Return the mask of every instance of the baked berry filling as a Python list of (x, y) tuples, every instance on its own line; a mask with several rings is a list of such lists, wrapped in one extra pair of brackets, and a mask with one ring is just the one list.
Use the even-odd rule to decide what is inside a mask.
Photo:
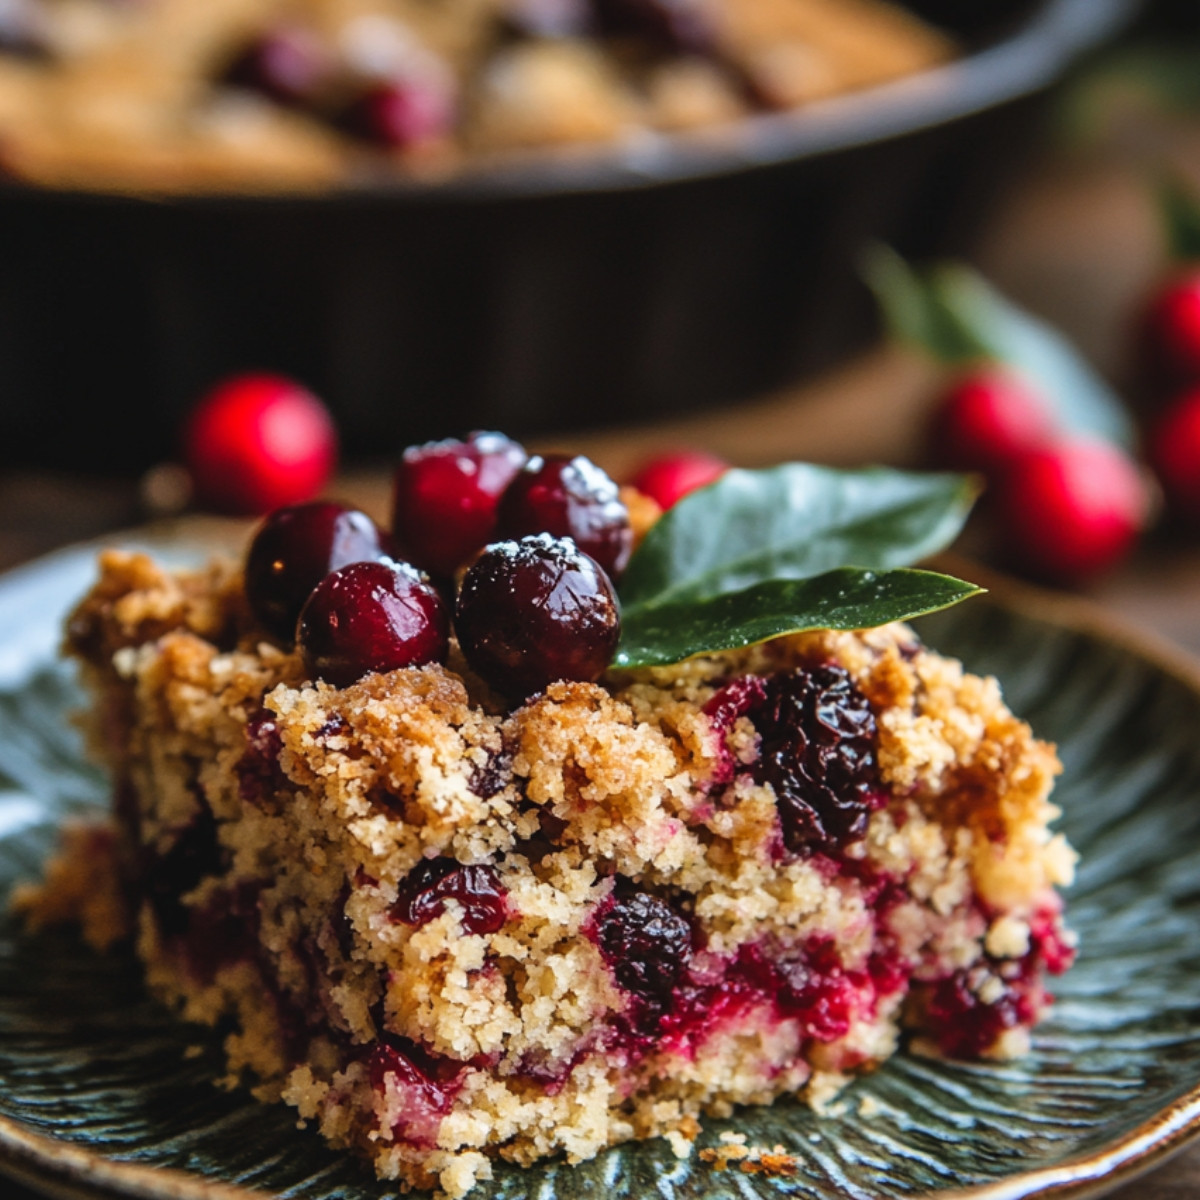
[(494, 868), (487, 865), (462, 865), (452, 858), (423, 859), (401, 882), (398, 897), (391, 910), (394, 918), (402, 923), (419, 927), (441, 915), (448, 899), (458, 902), (464, 932), (473, 935), (494, 933), (504, 925), (508, 914), (507, 892), (501, 884)]
[[(721, 689), (704, 707), (720, 740), (716, 782), (728, 783), (739, 774), (748, 774), (756, 783), (770, 783), (775, 795), (784, 847), (793, 857), (839, 850), (863, 837), (870, 813), (887, 803), (880, 781), (876, 754), (877, 728), (869, 702), (842, 667), (830, 664), (777, 673), (769, 678), (743, 677)], [(735, 761), (726, 744), (728, 732), (743, 715), (753, 724), (760, 738), (756, 761), (747, 769)]]
[(422, 1147), (436, 1146), (439, 1127), (461, 1089), (464, 1064), (434, 1053), (407, 1038), (386, 1034), (370, 1048), (366, 1063), (372, 1088), (384, 1098), (386, 1116), (394, 1139)]

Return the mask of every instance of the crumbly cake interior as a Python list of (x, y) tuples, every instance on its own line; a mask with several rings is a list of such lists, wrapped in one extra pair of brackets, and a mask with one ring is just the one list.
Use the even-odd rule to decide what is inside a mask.
[[(788, 108), (913, 73), (951, 56), (948, 39), (885, 0), (707, 0), (692, 6), (712, 31), (713, 44), (702, 52), (592, 34), (589, 0), (195, 0), (7, 0), (0, 12), (0, 165), (15, 176), (48, 186), (162, 192), (225, 190), (320, 189), (391, 166), (435, 178), (470, 159), (563, 145), (611, 142), (659, 131), (718, 126), (759, 110)], [(228, 67), (254, 38), (296, 27), (322, 42), (337, 70), (311, 103), (281, 102), (256, 89), (228, 84)], [(404, 145), (376, 147), (345, 129), (343, 106), (366, 82), (393, 78), (415, 83), (453, 114)], [(660, 20), (671, 24), (673, 4), (663, 4)]]
[[(523, 1164), (557, 1153), (577, 1162), (626, 1139), (665, 1135), (686, 1155), (699, 1117), (797, 1092), (819, 1107), (855, 1072), (889, 1057), (903, 1028), (932, 1053), (1001, 1058), (1021, 1053), (1048, 1001), (1042, 975), (1068, 966), (1072, 952), (1055, 887), (1070, 882), (1074, 853), (1050, 828), (1056, 754), (1005, 708), (995, 681), (970, 675), (898, 624), (862, 633), (813, 633), (588, 684), (563, 682), (507, 712), (452, 652), (450, 663), (372, 675), (341, 691), (307, 679), (299, 657), (265, 640), (249, 619), (237, 569), (224, 565), (173, 575), (142, 556), (106, 552), (97, 584), (70, 619), (67, 642), (96, 698), (88, 714), (91, 746), (115, 777), (117, 830), (107, 861), (123, 882), (150, 987), (189, 1020), (232, 1023), (226, 1044), (231, 1078), (250, 1077), (263, 1098), (282, 1097), (331, 1141), (369, 1156), (380, 1176), (461, 1197), (500, 1158)], [(854, 781), (859, 809), (829, 810), (822, 831), (797, 821), (761, 765), (790, 743), (776, 729), (795, 681), (825, 680), (824, 701), (856, 705)], [(120, 933), (119, 904), (91, 913), (92, 940)], [(24, 898), (33, 919), (54, 917), (51, 888)], [(95, 863), (98, 842), (75, 838)]]

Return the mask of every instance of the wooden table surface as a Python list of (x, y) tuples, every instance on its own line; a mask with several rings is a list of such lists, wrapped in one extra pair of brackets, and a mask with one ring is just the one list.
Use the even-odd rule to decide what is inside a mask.
[[(1144, 187), (1127, 160), (1109, 156), (1066, 161), (1057, 155), (1036, 171), (997, 215), (982, 255), (991, 276), (1018, 299), (1061, 324), (1106, 371), (1120, 372), (1130, 313), (1161, 264), (1152, 212)], [(906, 353), (882, 347), (821, 380), (736, 408), (643, 428), (545, 440), (543, 446), (562, 446), (589, 453), (618, 478), (655, 449), (682, 444), (708, 447), (741, 465), (754, 466), (792, 457), (841, 464), (876, 460), (908, 465), (920, 459), (920, 423), (937, 382), (930, 366)], [(64, 544), (133, 525), (145, 518), (136, 480), (94, 481), (32, 473), (0, 473), (0, 568), (7, 568)], [(1108, 611), (1174, 642), (1184, 652), (1200, 653), (1200, 539), (1151, 542), (1129, 563), (1086, 593)], [(1122, 1200), (1156, 1200), (1200, 1196), (1200, 1145), (1113, 1193)], [(335, 490), (383, 510), (387, 487), (385, 471), (367, 469), (346, 476)], [(1173, 130), (1173, 147), (1183, 160), (1200, 161), (1200, 129)], [(33, 1194), (0, 1181), (0, 1196), (29, 1200)]]

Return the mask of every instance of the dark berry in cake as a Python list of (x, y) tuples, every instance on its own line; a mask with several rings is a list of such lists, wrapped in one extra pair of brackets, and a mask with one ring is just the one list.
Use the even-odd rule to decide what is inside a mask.
[(752, 770), (757, 782), (771, 784), (775, 794), (785, 847), (794, 854), (841, 847), (862, 837), (870, 813), (878, 804), (880, 788), (876, 751), (877, 733), (875, 718), (868, 701), (842, 667), (830, 665), (779, 673), (767, 680), (764, 697), (746, 711), (761, 739), (759, 757)]
[(385, 148), (406, 149), (447, 135), (452, 130), (455, 114), (455, 99), (448, 77), (432, 73), (372, 83), (353, 100), (339, 122), (347, 132)]
[(628, 511), (613, 480), (584, 456), (533, 456), (515, 477), (500, 500), (496, 530), (500, 538), (514, 539), (544, 532), (573, 539), (579, 549), (592, 557), (615, 580), (623, 571), (633, 550), (633, 536)]
[(682, 975), (693, 953), (693, 932), (690, 922), (664, 901), (637, 888), (626, 880), (620, 879), (611, 896), (601, 904), (594, 919), (591, 935), (620, 986), (643, 1001), (661, 1009)]
[(513, 699), (529, 697), (556, 680), (593, 681), (603, 674), (613, 656), (620, 636), (619, 608), (612, 586), (603, 570), (570, 540), (544, 534), (490, 545), (467, 572), (457, 600), (456, 627), (460, 644), (471, 666), (493, 687)]
[(186, 461), (199, 499), (225, 511), (259, 513), (311, 499), (326, 484), (337, 458), (337, 433), (327, 408), (312, 393), (288, 378), (259, 372), (230, 377), (202, 397), (190, 415), (185, 431)]
[(716, 43), (716, 33), (708, 6), (701, 0), (592, 0), (596, 24), (602, 33), (618, 36), (635, 37), (649, 42), (659, 49), (679, 53), (702, 55), (711, 53)]
[(307, 600), (298, 622), (297, 643), (312, 674), (336, 687), (347, 687), (367, 674), (444, 661), (448, 650), (449, 619), (441, 594), (417, 570), (407, 564), (373, 561), (353, 563), (327, 575)]
[(288, 643), (294, 638), (299, 614), (312, 591), (329, 573), (354, 562), (388, 559), (390, 548), (387, 537), (366, 513), (334, 502), (313, 502), (279, 509), (268, 516), (255, 535), (248, 552), (245, 571), (245, 585), (248, 602), (256, 618), (278, 638)]
[(314, 103), (325, 89), (334, 74), (335, 66), (334, 57), (329, 48), (315, 32), (296, 26), (281, 26), (262, 33), (242, 49), (225, 71), (222, 82), (259, 92), (284, 105), (305, 106)]
[(528, 458), (523, 447), (500, 433), (474, 432), (465, 441), (447, 440), (407, 448), (394, 477), (393, 508), (393, 532), (408, 560), (437, 576), (448, 577), (493, 538), (499, 498)]
[(507, 914), (506, 893), (493, 867), (486, 865), (463, 865), (451, 857), (424, 859), (402, 880), (392, 912), (396, 919), (408, 925), (421, 926), (441, 915), (449, 898), (460, 904), (463, 931), (468, 934), (483, 934), (497, 932), (505, 922)]
[(262, 709), (247, 722), (246, 731), (247, 748), (235, 767), (240, 798), (249, 803), (260, 803), (269, 797), (286, 779), (278, 762), (282, 749), (282, 739), (275, 716), (268, 710)]

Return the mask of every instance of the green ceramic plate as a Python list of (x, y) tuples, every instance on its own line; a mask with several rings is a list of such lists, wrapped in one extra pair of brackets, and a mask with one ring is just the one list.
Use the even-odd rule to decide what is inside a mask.
[[(1066, 831), (1084, 856), (1068, 909), (1083, 946), (1077, 965), (1056, 987), (1058, 1002), (1027, 1060), (1004, 1066), (950, 1065), (902, 1055), (848, 1089), (842, 1114), (820, 1118), (792, 1103), (741, 1112), (730, 1122), (709, 1122), (701, 1144), (732, 1127), (760, 1144), (782, 1144), (803, 1163), (795, 1179), (771, 1180), (676, 1161), (661, 1140), (618, 1149), (574, 1169), (559, 1163), (526, 1171), (502, 1167), (477, 1200), (649, 1197), (683, 1200), (793, 1196), (871, 1200), (964, 1190), (979, 1198), (1094, 1194), (1156, 1161), (1195, 1132), (1200, 1120), (1200, 684), (1191, 667), (1098, 628), (1068, 604), (983, 599), (925, 621), (928, 642), (999, 678), (1013, 707), (1059, 745), (1067, 769), (1059, 791)], [(174, 1023), (142, 996), (135, 962), (127, 953), (96, 958), (67, 933), (28, 938), (0, 918), (0, 1168), (63, 1196), (248, 1197), (254, 1190), (301, 1200), (377, 1200), (396, 1192), (294, 1125), (291, 1112), (213, 1087), (222, 1063), (213, 1034)], [(53, 653), (60, 614), (91, 578), (92, 551), (79, 548), (42, 561), (0, 580), (0, 898), (20, 879), (36, 876), (61, 817), (105, 805), (105, 783), (84, 761), (67, 716), (79, 695)]]

